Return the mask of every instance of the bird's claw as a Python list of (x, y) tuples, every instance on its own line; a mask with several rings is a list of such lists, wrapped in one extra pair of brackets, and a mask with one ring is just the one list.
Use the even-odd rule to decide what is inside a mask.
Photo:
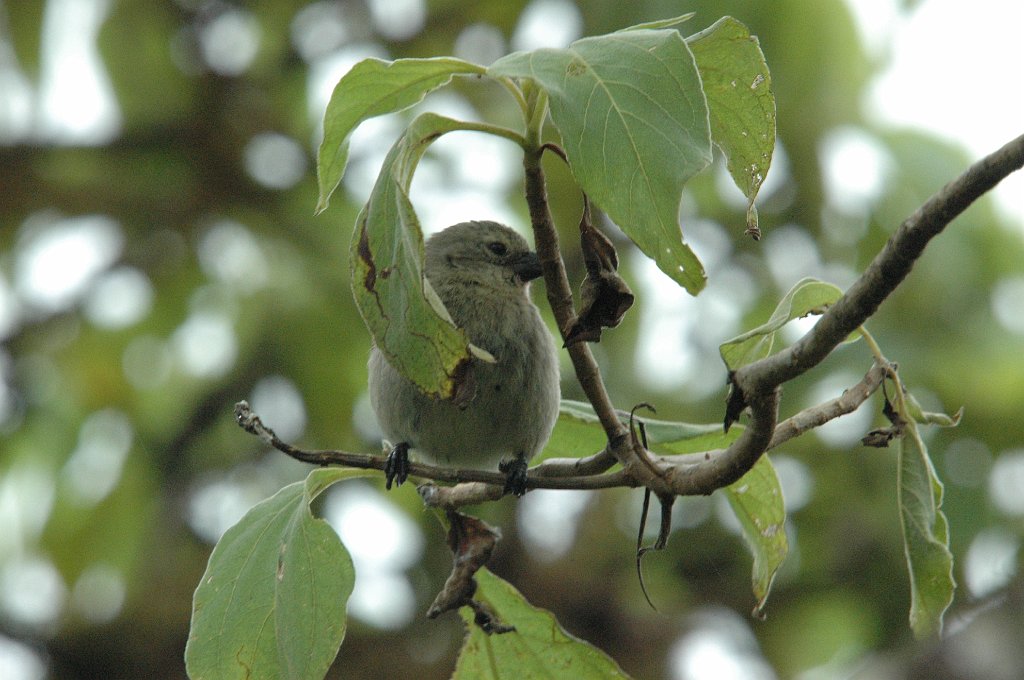
[(400, 486), (406, 481), (409, 471), (409, 463), (408, 452), (410, 448), (408, 442), (403, 442), (394, 446), (387, 456), (384, 470), (385, 474), (386, 488), (389, 491), (392, 487), (392, 483), (396, 486)]
[(517, 456), (511, 459), (504, 460), (499, 463), (499, 471), (506, 474), (506, 480), (503, 491), (506, 494), (512, 494), (518, 497), (522, 497), (526, 492), (527, 473), (528, 465), (526, 458), (522, 454), (518, 454)]

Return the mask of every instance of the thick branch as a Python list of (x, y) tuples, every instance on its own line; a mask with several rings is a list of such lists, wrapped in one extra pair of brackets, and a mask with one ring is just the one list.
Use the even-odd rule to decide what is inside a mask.
[[(973, 165), (959, 177), (945, 186), (902, 224), (865, 271), (836, 303), (830, 306), (811, 330), (794, 344), (776, 354), (738, 369), (732, 376), (734, 388), (740, 390), (743, 402), (750, 407), (753, 423), (771, 421), (773, 431), (776, 406), (768, 396), (775, 394), (779, 385), (800, 375), (818, 364), (850, 334), (867, 320), (904, 279), (929, 242), (974, 201), (1008, 175), (1024, 166), (1024, 134)], [(746, 433), (720, 455), (707, 456), (707, 464), (693, 469), (684, 465), (680, 478), (688, 483), (673, 484), (676, 493), (691, 493), (696, 479), (713, 485), (705, 493), (734, 481), (732, 471), (739, 465), (753, 466), (760, 454), (752, 455), (750, 443), (743, 440)], [(773, 439), (775, 432), (770, 432), (762, 453)]]
[(1024, 134), (973, 165), (959, 177), (945, 186), (912, 215), (904, 221), (865, 271), (836, 303), (831, 306), (808, 333), (794, 344), (776, 354), (736, 370), (734, 382), (746, 396), (771, 389), (802, 374), (819, 363), (852, 332), (866, 321), (905, 278), (929, 241), (978, 198), (989, 191), (1008, 175), (1024, 166)]

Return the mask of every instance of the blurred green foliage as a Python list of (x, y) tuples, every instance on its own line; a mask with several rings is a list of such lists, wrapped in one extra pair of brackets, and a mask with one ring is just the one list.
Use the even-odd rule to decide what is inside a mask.
[[(429, 1), (421, 25), (402, 36), (361, 2), (259, 2), (111, 3), (95, 44), (120, 112), (120, 131), (102, 142), (62, 144), (45, 135), (6, 135), (0, 150), (0, 296), (3, 301), (0, 437), (0, 635), (30, 646), (53, 678), (181, 678), (192, 596), (216, 536), (243, 511), (308, 471), (262, 446), (232, 423), (232, 403), (249, 398), (272, 427), (292, 426), (295, 442), (307, 447), (376, 451), (362, 404), (369, 339), (348, 291), (348, 242), (367, 189), (345, 184), (318, 218), (313, 159), (321, 101), (309, 93), (334, 54), (424, 57), (452, 54), (465, 28), (484, 22), (508, 40), (527, 2)], [(959, 428), (922, 431), (946, 489), (945, 503), (959, 588), (942, 642), (916, 643), (906, 622), (910, 593), (900, 541), (894, 452), (860, 448), (856, 438), (804, 436), (772, 454), (804, 486), (782, 486), (787, 494), (805, 493), (786, 521), (792, 552), (776, 578), (764, 621), (751, 619), (750, 557), (736, 531), (719, 520), (719, 498), (683, 499), (668, 549), (644, 558), (645, 581), (662, 614), (649, 610), (637, 583), (633, 555), (640, 491), (596, 493), (581, 510), (574, 541), (553, 559), (532, 548), (511, 498), (481, 511), (506, 534), (491, 566), (536, 605), (552, 611), (569, 632), (594, 643), (634, 677), (672, 677), (672, 649), (723, 622), (741, 628), (734, 657), (753, 656), (784, 679), (816, 667), (825, 677), (1011, 678), (1024, 664), (1024, 583), (1018, 574), (1022, 508), (1001, 506), (991, 493), (1024, 443), (1017, 412), (1024, 399), (1023, 338), (997, 322), (993, 304), (1024, 263), (1021, 228), (983, 199), (932, 244), (906, 283), (883, 306), (868, 326), (927, 410), (966, 411)], [(765, 320), (795, 278), (811, 274), (845, 287), (878, 250), (898, 223), (971, 161), (960, 148), (913, 131), (882, 128), (865, 120), (861, 100), (878, 64), (865, 52), (843, 2), (808, 0), (608, 3), (578, 0), (582, 34), (592, 35), (693, 10), (693, 31), (731, 13), (760, 37), (778, 102), (778, 132), (788, 163), (772, 169), (783, 181), (758, 199), (763, 241), (745, 239), (745, 200), (710, 170), (692, 181), (684, 198), (684, 218), (697, 225), (710, 288), (687, 308), (706, 315), (674, 336), (656, 338), (660, 351), (688, 353), (723, 386), (717, 391), (686, 381), (670, 386), (646, 382), (638, 367), (645, 311), (661, 310), (627, 241), (618, 240), (623, 273), (638, 294), (637, 308), (595, 348), (617, 406), (652, 401), (666, 420), (721, 421), (726, 369), (714, 358), (718, 343)], [(449, 677), (463, 634), (456, 616), (426, 622), (421, 615), (450, 567), (443, 536), (410, 488), (388, 497), (427, 536), (422, 560), (406, 570), (416, 601), (411, 622), (396, 630), (378, 629), (354, 616), (330, 678)], [(31, 301), (25, 264), (42, 236), (96, 214), (114, 219), (121, 239), (70, 300), (54, 306)], [(821, 156), (825, 138), (844, 126), (872, 138), (891, 162), (878, 198), (851, 212), (827, 199)], [(32, 90), (43, 88), (44, 2), (0, 4), (0, 37)], [(811, 404), (828, 382), (832, 397), (866, 371), (871, 357), (859, 343), (842, 347), (819, 371), (786, 386), (783, 416)], [(253, 139), (269, 131), (301, 149), (298, 180), (280, 189), (256, 180)], [(100, 295), (108, 272), (141, 272), (152, 296), (135, 319), (111, 323), (109, 312), (124, 295)], [(572, 244), (581, 201), (566, 171), (547, 161), (553, 209), (565, 244)], [(995, 590), (971, 589), (970, 555), (991, 535), (1012, 549)], [(495, 89), (461, 82), (455, 88), (487, 121), (511, 124), (510, 101)], [(237, 66), (247, 47), (216, 33), (236, 19), (259, 36), (250, 60)], [(342, 35), (319, 34), (313, 10), (341, 16)], [(527, 224), (520, 183), (497, 201)], [(87, 260), (88, 249), (46, 276), (55, 281)], [(584, 277), (578, 252), (564, 253), (573, 282)], [(457, 173), (440, 159), (441, 186), (458, 189)], [(781, 282), (771, 263), (781, 252), (794, 279)], [(301, 396), (301, 416), (287, 416), (288, 394)], [(566, 366), (565, 396), (581, 398)], [(975, 644), (994, 651), (983, 658), (966, 653)], [(807, 247), (805, 262), (793, 262), (794, 246)], [(272, 156), (270, 177), (285, 176)], [(706, 300), (730, 306), (730, 317)]]

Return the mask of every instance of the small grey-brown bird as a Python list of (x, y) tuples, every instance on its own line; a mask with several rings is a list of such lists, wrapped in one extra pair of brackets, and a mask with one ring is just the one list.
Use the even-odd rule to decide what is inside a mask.
[(376, 346), (372, 349), (369, 362), (369, 387), (371, 403), (385, 437), (392, 447), (386, 472), (388, 489), (394, 479), (400, 485), (406, 477), (409, 451), (428, 462), (476, 467), (497, 467), (507, 474), (505, 491), (521, 496), (525, 491), (527, 462), (547, 443), (559, 411), (560, 389), (557, 349), (529, 293), (529, 282), (542, 274), (539, 259), (521, 236), (509, 227), (488, 220), (459, 223), (431, 236), (425, 243), (425, 275), (457, 326), (465, 331), (470, 342), (493, 355), (495, 363), (474, 359), (472, 368), (474, 393), (466, 400), (436, 400), (423, 394), (413, 383), (399, 374)]

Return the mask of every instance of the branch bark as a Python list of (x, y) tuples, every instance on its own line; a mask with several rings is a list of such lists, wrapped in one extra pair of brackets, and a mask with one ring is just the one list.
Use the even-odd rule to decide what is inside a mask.
[[(750, 410), (750, 420), (740, 437), (725, 449), (678, 456), (656, 456), (644, 449), (617, 415), (588, 344), (579, 342), (568, 348), (579, 381), (607, 435), (607, 449), (580, 460), (552, 459), (530, 469), (526, 488), (579, 489), (646, 486), (659, 496), (706, 495), (741, 478), (765, 451), (859, 407), (877, 390), (893, 367), (886, 363), (876, 363), (860, 382), (838, 398), (803, 411), (778, 424), (779, 387), (817, 365), (876, 311), (881, 303), (901, 284), (932, 238), (941, 233), (952, 220), (1009, 174), (1024, 167), (1024, 134), (978, 162), (938, 192), (901, 224), (870, 265), (838, 301), (828, 308), (811, 330), (794, 344), (766, 358), (737, 369), (730, 379), (742, 405)], [(540, 162), (545, 147), (537, 146), (524, 154), (527, 200), (550, 303), (560, 330), (567, 327), (574, 314), (572, 293), (559, 250), (558, 238), (548, 206), (544, 175)], [(440, 504), (461, 505), (496, 498), (494, 491), (504, 485), (505, 475), (495, 472), (442, 467), (411, 462), (410, 475), (458, 485), (441, 491)], [(254, 415), (244, 401), (235, 406), (238, 424), (275, 448), (299, 460), (320, 465), (336, 464), (383, 470), (385, 457), (339, 451), (305, 451), (283, 442)], [(605, 472), (617, 461), (623, 468), (610, 473)]]
[[(905, 278), (930, 241), (973, 202), (996, 186), (1002, 179), (1024, 166), (1024, 134), (977, 162), (956, 179), (946, 185), (903, 222), (865, 271), (836, 303), (829, 307), (808, 333), (792, 345), (771, 356), (740, 368), (732, 376), (732, 387), (739, 392), (742, 403), (750, 407), (753, 422), (769, 422), (774, 416), (764, 410), (778, 408), (766, 396), (776, 392), (780, 385), (801, 375), (821, 362), (851, 333), (866, 321)], [(760, 454), (752, 455), (750, 444), (742, 437), (720, 455), (711, 457), (707, 466), (725, 471), (755, 463)], [(732, 474), (694, 474), (717, 488), (732, 483)], [(674, 485), (675, 493), (685, 493), (689, 485)]]

